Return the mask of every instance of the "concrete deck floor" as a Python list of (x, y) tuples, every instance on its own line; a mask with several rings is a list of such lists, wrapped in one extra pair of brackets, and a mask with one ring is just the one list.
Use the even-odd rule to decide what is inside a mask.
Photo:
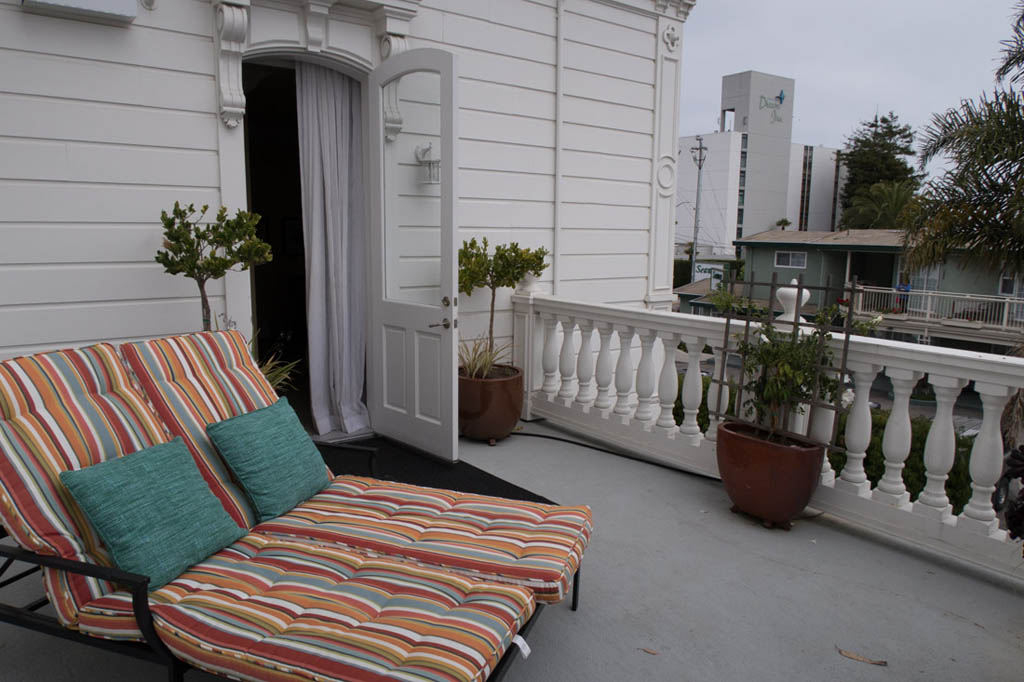
[[(1020, 589), (1011, 590), (840, 528), (824, 518), (807, 518), (795, 523), (792, 531), (767, 530), (751, 520), (734, 514), (719, 482), (574, 445), (516, 435), (494, 447), (462, 441), (463, 460), (559, 502), (592, 505), (597, 529), (583, 566), (580, 611), (572, 613), (567, 602), (547, 608), (529, 638), (534, 653), (511, 670), (507, 682), (740, 681), (904, 681), (1018, 680), (1024, 678), (1024, 598)], [(87, 682), (164, 679), (164, 672), (152, 664), (0, 624), (0, 681), (44, 680)], [(845, 658), (838, 649), (888, 663), (883, 667)], [(525, 431), (561, 436), (566, 434), (532, 423)], [(218, 678), (192, 670), (186, 682), (207, 682)]]

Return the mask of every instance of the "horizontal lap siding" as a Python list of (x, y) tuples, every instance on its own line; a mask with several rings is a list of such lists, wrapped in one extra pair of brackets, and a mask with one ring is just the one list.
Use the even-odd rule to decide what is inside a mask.
[[(513, 241), (525, 247), (553, 247), (555, 144), (555, 3), (520, 0), (424, 0), (413, 23), (412, 47), (435, 47), (455, 52), (459, 58), (460, 85), (459, 148), (460, 233), (456, 240), (486, 237), (492, 246)], [(460, 336), (469, 339), (487, 331), (489, 292), (481, 289), (471, 296), (460, 295)], [(497, 292), (495, 330), (497, 337), (511, 336), (511, 288)], [(550, 283), (550, 271), (541, 279)]]
[[(162, 240), (158, 214), (178, 200), (216, 206), (220, 203), (213, 45), (213, 12), (210, 4), (196, 0), (160, 3), (155, 11), (140, 9), (137, 20), (126, 29), (23, 12), (17, 0), (0, 0), (0, 183), (0, 347), (0, 357), (100, 340), (148, 337), (196, 329), (199, 325), (199, 304), (194, 282), (166, 274), (152, 259)], [(223, 309), (223, 284), (214, 282), (209, 289), (215, 313)]]
[[(561, 174), (560, 295), (591, 301), (641, 303), (646, 295), (654, 116), (655, 19), (589, 0), (568, 0), (565, 4)], [(553, 248), (556, 117), (556, 0), (424, 0), (413, 24), (411, 47), (439, 47), (459, 54), (460, 84), (460, 239), (486, 236), (492, 245), (516, 240), (521, 246)], [(480, 292), (459, 301), (464, 339), (485, 331), (489, 296)], [(497, 292), (495, 334), (501, 338), (511, 336), (510, 289)], [(541, 278), (541, 289), (551, 290), (551, 268)]]
[(563, 174), (560, 295), (570, 298), (625, 304), (639, 304), (645, 298), (649, 237), (654, 116), (655, 20), (609, 6), (580, 0), (566, 2), (564, 91)]

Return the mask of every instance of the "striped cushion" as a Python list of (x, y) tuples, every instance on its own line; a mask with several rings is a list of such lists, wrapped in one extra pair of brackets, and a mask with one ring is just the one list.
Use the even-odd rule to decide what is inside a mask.
[(327, 489), (284, 515), (255, 527), (260, 533), (310, 539), (318, 543), (347, 547), (376, 556), (387, 555), (421, 564), (453, 570), (485, 580), (527, 586), (533, 590), (538, 601), (556, 602), (565, 597), (593, 529), (590, 507), (567, 507), (504, 499), (348, 476), (338, 476)]
[[(106, 343), (80, 349), (52, 352), (0, 361), (0, 521), (19, 545), (31, 551), (82, 561), (110, 563), (94, 530), (58, 479), (60, 471), (79, 469), (168, 440), (164, 428), (143, 397), (132, 386), (113, 346)], [(73, 625), (78, 605), (108, 592), (110, 587), (102, 581), (47, 570), (43, 579), (62, 622)]]
[(207, 436), (204, 428), (209, 424), (271, 405), (277, 401), (276, 394), (254, 362), (244, 339), (238, 332), (233, 331), (205, 332), (121, 345), (121, 350), (155, 408), (173, 435), (181, 436), (190, 450), (204, 478), (236, 523), (245, 528), (253, 527), (255, 515), (242, 490), (233, 480), (227, 467)]
[[(179, 658), (210, 672), (243, 680), (345, 680), (351, 682), (375, 680), (438, 681), (484, 681), (535, 607), (528, 589), (483, 583), (453, 574), (384, 559), (373, 559), (351, 552), (251, 534), (193, 568), (150, 596), (155, 625), (162, 639)], [(97, 625), (108, 627), (122, 613), (122, 620), (130, 618), (130, 601), (122, 596), (86, 606), (82, 616), (83, 630), (94, 613)]]

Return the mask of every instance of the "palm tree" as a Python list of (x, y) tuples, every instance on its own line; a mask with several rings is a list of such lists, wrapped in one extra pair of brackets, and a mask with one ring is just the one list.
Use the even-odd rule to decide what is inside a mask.
[[(966, 260), (1014, 274), (1024, 274), (1024, 97), (1011, 87), (996, 89), (991, 96), (983, 95), (976, 100), (963, 100), (959, 106), (935, 115), (924, 131), (920, 159), (922, 168), (935, 157), (944, 156), (951, 162), (951, 168), (925, 186), (921, 199), (910, 217), (906, 239), (906, 261), (911, 270), (942, 262), (952, 251), (960, 251)], [(1012, 38), (1004, 42), (1004, 59), (996, 74), (1002, 79), (1007, 78), (1012, 82), (1024, 82), (1024, 1), (1017, 4)]]
[(1010, 83), (1020, 83), (1024, 78), (1024, 2), (1018, 2), (1015, 11), (1017, 17), (1012, 28), (1013, 33), (1010, 39), (1002, 41), (1004, 60), (996, 72), (996, 76), (1001, 82), (1009, 77)]
[(917, 184), (915, 179), (899, 181), (882, 181), (860, 190), (854, 196), (850, 208), (843, 213), (843, 227), (847, 229), (897, 229), (903, 227), (907, 220), (907, 213), (914, 201)]

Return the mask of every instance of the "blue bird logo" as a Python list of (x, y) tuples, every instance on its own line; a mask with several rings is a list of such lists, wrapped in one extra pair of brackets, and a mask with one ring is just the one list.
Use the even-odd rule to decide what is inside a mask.
[(785, 99), (785, 95), (784, 90), (780, 90), (780, 91), (779, 95), (775, 98), (779, 104), (780, 105), (784, 104)]

